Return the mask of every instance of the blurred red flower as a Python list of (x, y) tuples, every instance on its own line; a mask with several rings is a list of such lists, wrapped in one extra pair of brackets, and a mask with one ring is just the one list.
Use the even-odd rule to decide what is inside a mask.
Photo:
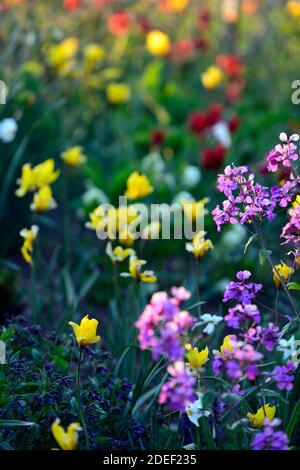
[(159, 129), (154, 129), (151, 136), (151, 144), (154, 145), (160, 146), (164, 142), (165, 138), (166, 135), (164, 131)]
[(211, 13), (209, 9), (205, 7), (204, 7), (200, 9), (198, 15), (198, 24), (200, 29), (203, 30), (207, 29), (209, 26), (211, 22)]
[(244, 65), (241, 59), (238, 57), (232, 54), (221, 54), (216, 57), (216, 64), (231, 78), (233, 78), (238, 77), (242, 75), (244, 71)]
[(206, 113), (205, 113), (201, 111), (195, 111), (190, 114), (188, 118), (188, 128), (193, 132), (198, 133), (196, 134), (203, 132), (208, 126), (207, 118)]
[(237, 131), (237, 130), (240, 126), (240, 118), (238, 116), (234, 116), (229, 120), (228, 125), (229, 129), (231, 133), (233, 133)]
[(172, 46), (171, 53), (170, 55), (172, 60), (176, 62), (184, 62), (190, 59), (193, 53), (195, 48), (194, 46), (194, 42), (192, 39), (186, 38), (187, 39), (182, 39), (175, 42)]
[(64, 8), (70, 11), (74, 11), (80, 9), (82, 5), (82, 0), (64, 0)]
[(108, 17), (107, 26), (108, 28), (111, 33), (117, 36), (127, 35), (129, 33), (131, 24), (130, 18), (128, 13), (124, 11), (120, 11)]
[(220, 168), (223, 164), (227, 151), (225, 148), (220, 145), (215, 146), (217, 147), (212, 148), (208, 148), (203, 150), (203, 154), (202, 165), (204, 169), (211, 170), (219, 170)]
[(224, 109), (222, 105), (220, 104), (214, 104), (210, 106), (207, 112), (207, 117), (206, 117), (209, 128), (210, 127), (214, 125), (221, 120)]

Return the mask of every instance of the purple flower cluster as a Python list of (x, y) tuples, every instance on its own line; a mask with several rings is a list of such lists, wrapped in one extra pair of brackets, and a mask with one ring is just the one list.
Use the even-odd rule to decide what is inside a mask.
[(248, 304), (242, 305), (244, 304), (239, 304), (232, 308), (229, 308), (228, 313), (224, 318), (228, 326), (238, 330), (242, 325), (247, 327), (247, 324), (259, 323), (261, 319), (260, 313), (256, 305)]
[(160, 404), (168, 404), (169, 407), (174, 410), (184, 411), (187, 406), (195, 401), (195, 396), (194, 389), (196, 382), (189, 369), (185, 365), (183, 361), (178, 361), (168, 367), (167, 370), (171, 377), (169, 381), (164, 384), (161, 390), (158, 400)]
[(238, 167), (232, 166), (227, 166), (224, 171), (224, 174), (219, 175), (217, 189), (224, 194), (227, 198), (222, 204), (222, 209), (218, 204), (212, 213), (219, 232), (223, 224), (229, 222), (232, 224), (245, 224), (246, 222), (253, 221), (259, 218), (266, 218), (271, 221), (275, 216), (274, 210), (276, 207), (277, 200), (273, 198), (270, 190), (260, 184), (255, 182), (254, 175), (247, 166), (242, 166)]
[(276, 382), (277, 382), (277, 386), (279, 390), (284, 390), (289, 391), (293, 389), (294, 375), (293, 375), (297, 368), (297, 366), (294, 362), (290, 361), (289, 361), (285, 364), (287, 365), (280, 366), (276, 366), (274, 370), (271, 375)]
[(135, 325), (139, 330), (138, 338), (141, 350), (151, 349), (153, 359), (157, 360), (161, 355), (172, 361), (182, 360), (184, 354), (184, 350), (182, 346), (182, 338), (194, 324), (196, 319), (187, 312), (180, 309), (180, 303), (189, 297), (190, 293), (183, 288), (176, 288), (172, 290), (173, 297), (168, 297), (167, 292), (158, 292), (153, 295), (149, 304), (145, 308)]
[(222, 351), (222, 355), (219, 351), (215, 352), (213, 363), (212, 365), (214, 373), (217, 375), (225, 374), (229, 380), (235, 381), (241, 379), (244, 375), (251, 381), (255, 380), (260, 373), (258, 368), (256, 362), (262, 359), (263, 355), (255, 350), (252, 345), (237, 341), (234, 337), (231, 337), (231, 347)]
[(270, 323), (266, 326), (259, 325), (255, 327), (250, 327), (247, 332), (244, 336), (244, 338), (249, 344), (258, 343), (262, 344), (268, 351), (272, 351), (278, 343), (280, 336), (280, 332), (279, 327), (273, 324), (274, 323)]
[(279, 138), (283, 144), (277, 144), (275, 148), (271, 150), (267, 157), (268, 167), (268, 172), (276, 172), (280, 168), (284, 168), (286, 169), (292, 167), (292, 162), (298, 160), (297, 147), (294, 143), (299, 140), (299, 135), (295, 134), (291, 135), (288, 139), (287, 133), (281, 133)]
[(224, 295), (223, 302), (227, 302), (233, 300), (240, 302), (245, 305), (250, 304), (252, 299), (262, 290), (262, 286), (263, 285), (251, 282), (247, 282), (251, 275), (250, 271), (239, 271), (236, 276), (239, 282), (234, 281), (230, 282), (226, 287)]
[(276, 431), (275, 429), (280, 423), (280, 419), (275, 419), (271, 421), (267, 419), (265, 419), (263, 431), (255, 435), (252, 442), (251, 446), (252, 450), (288, 450), (288, 445), (289, 443), (287, 435), (282, 431)]

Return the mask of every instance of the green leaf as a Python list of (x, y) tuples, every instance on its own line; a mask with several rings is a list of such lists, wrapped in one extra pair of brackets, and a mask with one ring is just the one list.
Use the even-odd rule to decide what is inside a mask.
[(257, 234), (255, 234), (250, 237), (245, 245), (244, 250), (244, 254), (246, 254), (248, 248), (254, 240), (258, 239), (258, 238)]
[(51, 355), (51, 358), (62, 368), (64, 372), (66, 372), (68, 368), (68, 362), (59, 356), (55, 355)]
[(290, 282), (292, 283), (287, 284), (288, 289), (291, 290), (300, 290), (300, 284), (295, 282)]
[(39, 425), (37, 423), (24, 421), (18, 420), (0, 420), (0, 428), (1, 426), (8, 427), (39, 427)]
[(292, 436), (295, 428), (297, 424), (299, 419), (300, 409), (300, 400), (298, 400), (292, 412), (292, 414), (289, 422), (287, 426), (287, 430), (286, 431), (289, 438), (290, 440)]
[(268, 256), (269, 256), (273, 253), (272, 252), (271, 250), (264, 249), (260, 249), (258, 255), (259, 253), (259, 260), (262, 267), (264, 263)]

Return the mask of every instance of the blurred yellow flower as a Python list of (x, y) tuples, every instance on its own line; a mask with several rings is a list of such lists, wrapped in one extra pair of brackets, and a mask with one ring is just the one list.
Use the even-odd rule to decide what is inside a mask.
[(83, 49), (83, 53), (85, 62), (85, 67), (87, 71), (93, 71), (98, 64), (102, 61), (106, 54), (105, 48), (103, 46), (93, 43), (91, 43), (86, 45)]
[(256, 428), (258, 428), (262, 427), (266, 418), (270, 421), (272, 421), (275, 415), (276, 411), (276, 406), (270, 406), (269, 404), (265, 404), (265, 405), (258, 409), (256, 413), (255, 414), (249, 413), (247, 413), (247, 417), (250, 421), (252, 426)]
[(198, 201), (199, 202), (195, 201), (184, 200), (181, 202), (183, 209), (184, 213), (189, 220), (194, 222), (195, 221), (201, 217), (204, 217), (208, 212), (205, 206), (210, 200), (210, 199), (206, 197)]
[(16, 191), (16, 195), (19, 197), (23, 197), (27, 192), (31, 192), (46, 185), (48, 185), (52, 183), (58, 178), (60, 173), (59, 170), (55, 170), (55, 163), (53, 159), (49, 159), (32, 168), (31, 164), (27, 163), (22, 166), (21, 178), (17, 180), (19, 187)]
[(182, 12), (186, 9), (189, 4), (189, 0), (168, 0), (168, 7), (173, 11), (177, 13), (181, 13)]
[(199, 231), (195, 236), (193, 239), (192, 243), (187, 243), (186, 246), (186, 250), (193, 253), (197, 259), (201, 259), (208, 251), (213, 249), (213, 245), (210, 239), (206, 240), (205, 241), (205, 236), (206, 232), (202, 231)]
[(111, 259), (112, 263), (121, 262), (125, 260), (128, 257), (135, 255), (135, 251), (133, 249), (129, 248), (124, 249), (124, 248), (120, 246), (116, 246), (113, 250), (111, 242), (108, 242), (106, 248), (106, 253), (109, 257)]
[(128, 245), (132, 244), (135, 238), (132, 230), (130, 230), (130, 224), (138, 217), (138, 213), (133, 205), (125, 206), (120, 206), (119, 208), (111, 207), (106, 210), (105, 206), (100, 205), (89, 214), (90, 221), (86, 223), (86, 227), (97, 231), (97, 233), (107, 233), (109, 238), (112, 240), (116, 239), (118, 232), (120, 236), (123, 231), (122, 236), (119, 237), (121, 242)]
[(201, 81), (205, 89), (213, 89), (219, 87), (222, 83), (224, 79), (224, 76), (222, 71), (219, 67), (215, 66), (210, 66), (201, 76)]
[(78, 39), (73, 37), (74, 38), (68, 38), (56, 45), (51, 46), (48, 51), (47, 56), (47, 60), (50, 66), (54, 68), (58, 73), (63, 75), (68, 73), (74, 64), (73, 59), (76, 54), (78, 50), (78, 43), (79, 43)]
[(147, 270), (142, 272), (142, 268), (146, 263), (146, 261), (138, 259), (137, 256), (134, 255), (130, 257), (129, 264), (129, 273), (121, 273), (122, 278), (123, 277), (130, 277), (134, 278), (137, 282), (153, 283), (157, 281), (157, 277), (155, 275), (153, 271), (149, 271)]
[(39, 189), (34, 195), (33, 202), (30, 206), (31, 210), (37, 212), (44, 212), (53, 209), (57, 207), (57, 205), (52, 195), (52, 191), (50, 186), (46, 185)]
[(73, 322), (72, 321), (68, 323), (73, 329), (77, 342), (80, 347), (85, 347), (91, 344), (97, 343), (100, 339), (100, 336), (97, 336), (98, 320), (94, 319), (89, 319), (87, 314), (81, 321), (79, 325)]
[(112, 67), (107, 67), (101, 71), (101, 78), (106, 81), (110, 81), (119, 80), (122, 75), (122, 71), (120, 68)]
[(27, 263), (32, 264), (33, 262), (32, 258), (33, 248), (33, 243), (36, 239), (38, 234), (39, 228), (38, 226), (34, 225), (32, 225), (30, 229), (23, 229), (20, 231), (20, 235), (24, 240), (23, 244), (21, 248), (21, 253), (24, 259)]
[(133, 172), (127, 180), (127, 189), (125, 193), (125, 196), (133, 200), (143, 197), (145, 197), (152, 193), (154, 189), (146, 175), (139, 174), (138, 172)]
[(195, 346), (195, 348), (187, 353), (186, 356), (189, 365), (191, 369), (199, 370), (208, 360), (209, 351), (208, 347), (200, 351)]
[(71, 423), (68, 427), (66, 432), (61, 425), (60, 427), (60, 421), (57, 417), (51, 426), (51, 430), (54, 437), (56, 441), (62, 450), (74, 450), (77, 448), (78, 438), (78, 433), (81, 429), (80, 423)]
[(157, 30), (153, 30), (149, 32), (148, 33), (146, 37), (146, 47), (148, 51), (149, 52), (153, 55), (158, 57), (162, 57), (168, 55), (170, 51), (171, 47), (171, 43), (169, 38), (166, 34), (161, 31)]
[(273, 278), (276, 288), (279, 289), (283, 286), (282, 285), (280, 278), (280, 276), (284, 283), (288, 282), (290, 278), (293, 271), (293, 268), (287, 265), (283, 262), (280, 263), (275, 266), (276, 270), (274, 268), (273, 271)]
[(288, 0), (286, 7), (287, 5), (288, 12), (293, 16), (297, 18), (300, 18), (300, 5), (299, 1), (294, 0), (290, 0), (289, 2)]
[(128, 102), (131, 96), (131, 92), (129, 86), (123, 83), (111, 83), (107, 85), (106, 89), (106, 93), (108, 102), (114, 105), (122, 104)]
[(86, 161), (86, 157), (82, 152), (82, 147), (78, 146), (74, 146), (62, 152), (61, 157), (66, 165), (73, 167), (75, 167), (83, 165)]

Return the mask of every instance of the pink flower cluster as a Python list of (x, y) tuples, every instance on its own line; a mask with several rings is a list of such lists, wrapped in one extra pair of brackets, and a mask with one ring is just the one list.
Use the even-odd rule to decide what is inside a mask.
[(182, 342), (184, 336), (187, 332), (194, 324), (196, 319), (186, 311), (181, 310), (180, 306), (181, 302), (189, 298), (191, 294), (182, 287), (180, 288), (173, 288), (171, 297), (165, 292), (158, 292), (153, 295), (150, 302), (145, 308), (135, 325), (139, 331), (138, 339), (142, 350), (151, 349), (153, 359), (157, 360), (161, 355), (171, 361), (182, 360), (184, 353)]
[(195, 396), (194, 389), (196, 381), (189, 370), (185, 365), (183, 361), (178, 361), (168, 367), (167, 370), (171, 377), (169, 381), (164, 384), (161, 390), (158, 402), (161, 404), (168, 404), (170, 408), (175, 410), (184, 411), (188, 405), (195, 401)]
[(296, 206), (295, 208), (289, 210), (289, 214), (290, 218), (289, 222), (283, 227), (281, 236), (285, 241), (282, 243), (289, 243), (293, 245), (297, 250), (297, 252), (300, 248), (300, 206)]
[(293, 134), (288, 139), (287, 133), (281, 133), (279, 138), (283, 144), (277, 144), (275, 148), (271, 150), (267, 157), (268, 167), (268, 172), (276, 172), (279, 168), (283, 168), (287, 169), (291, 168), (293, 162), (298, 159), (297, 146), (293, 143), (299, 140), (299, 134)]

